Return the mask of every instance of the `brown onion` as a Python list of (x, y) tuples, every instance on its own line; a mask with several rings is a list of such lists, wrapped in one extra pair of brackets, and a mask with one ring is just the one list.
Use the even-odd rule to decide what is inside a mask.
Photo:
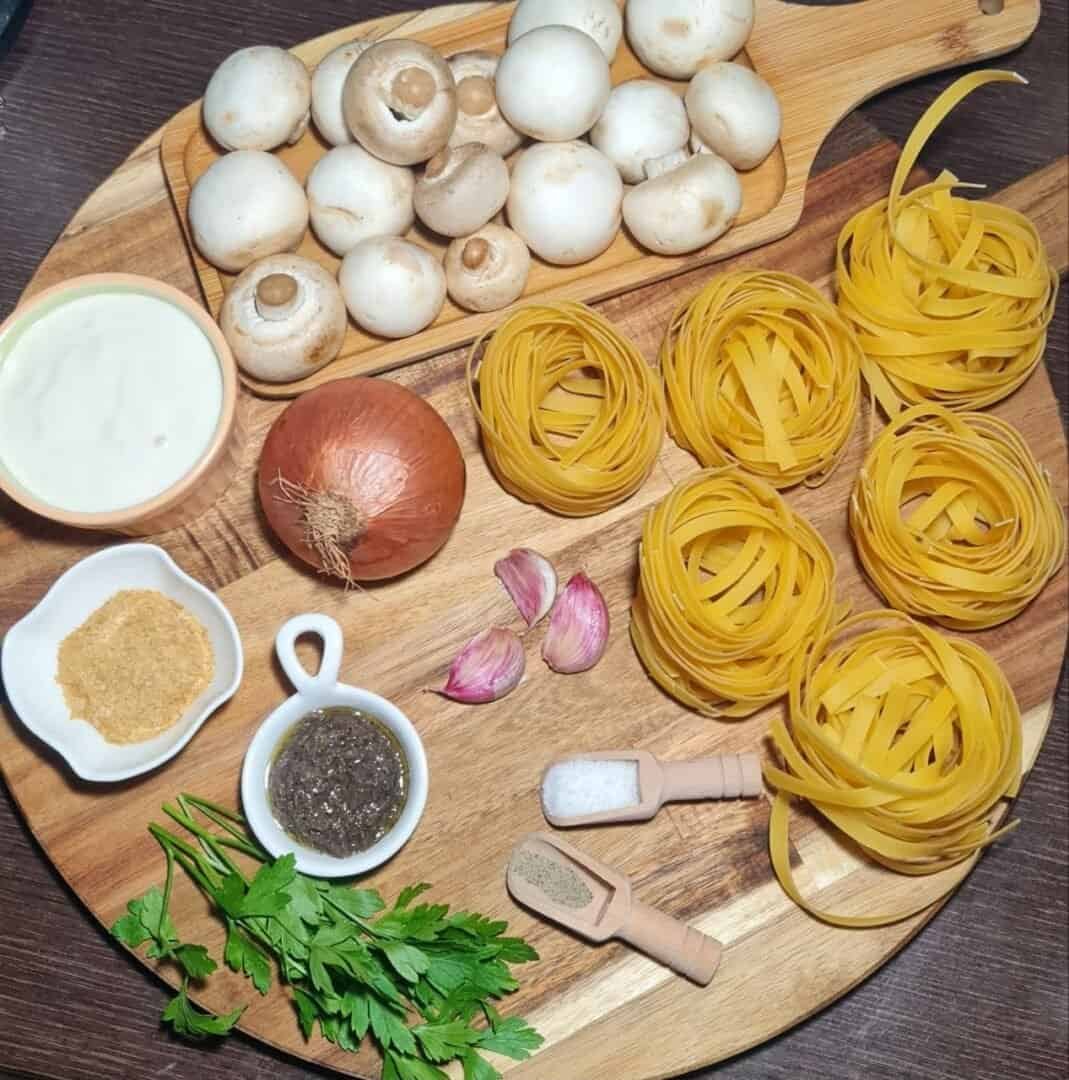
[(303, 394), (278, 417), (267, 436), (259, 467), (259, 497), (269, 523), (289, 550), (305, 562), (348, 583), (389, 579), (422, 564), (443, 546), (458, 519), (464, 498), (466, 478), (464, 458), (450, 429), (431, 405), (414, 393), (390, 381), (356, 377), (333, 381)]

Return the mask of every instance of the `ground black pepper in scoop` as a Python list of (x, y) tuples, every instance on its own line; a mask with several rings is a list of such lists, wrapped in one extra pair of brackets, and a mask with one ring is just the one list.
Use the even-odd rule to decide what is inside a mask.
[(394, 826), (404, 808), (408, 791), (408, 765), (399, 742), (384, 724), (369, 714), (347, 707), (332, 707), (314, 711), (301, 719), (282, 742), (268, 773), (268, 800), (279, 825), (297, 842), (340, 859), (371, 848)]

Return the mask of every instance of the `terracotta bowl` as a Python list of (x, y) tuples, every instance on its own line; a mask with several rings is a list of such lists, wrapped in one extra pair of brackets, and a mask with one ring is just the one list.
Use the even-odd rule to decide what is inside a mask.
[(68, 511), (45, 503), (20, 484), (0, 461), (0, 489), (20, 505), (45, 518), (73, 527), (138, 536), (159, 533), (188, 523), (208, 510), (226, 490), (238, 470), (245, 433), (239, 417), (236, 364), (225, 338), (208, 312), (178, 289), (154, 279), (132, 274), (104, 273), (77, 277), (45, 290), (21, 304), (0, 327), (0, 340), (61, 297), (116, 290), (134, 291), (166, 301), (181, 310), (202, 330), (214, 349), (222, 376), (222, 405), (218, 424), (209, 446), (190, 470), (178, 481), (147, 501), (115, 511), (92, 513)]

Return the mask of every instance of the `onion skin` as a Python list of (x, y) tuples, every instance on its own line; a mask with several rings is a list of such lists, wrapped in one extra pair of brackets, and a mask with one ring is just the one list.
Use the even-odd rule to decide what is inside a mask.
[[(272, 528), (292, 554), (319, 570), (339, 575), (350, 583), (383, 580), (403, 574), (425, 562), (443, 546), (458, 520), (465, 493), (467, 469), (454, 435), (433, 407), (412, 391), (386, 380), (357, 377), (335, 380), (301, 395), (278, 417), (267, 436), (260, 461), (258, 487), (261, 504)], [(341, 565), (327, 565), (322, 549), (311, 544), (306, 507), (284, 493), (297, 487), (312, 500), (326, 495), (352, 509), (360, 527), (346, 535), (330, 536)]]

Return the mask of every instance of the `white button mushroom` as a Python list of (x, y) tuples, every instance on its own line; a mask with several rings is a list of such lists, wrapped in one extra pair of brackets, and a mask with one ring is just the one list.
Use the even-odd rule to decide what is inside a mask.
[(635, 79), (616, 86), (601, 117), (590, 133), (591, 143), (617, 165), (625, 184), (637, 184), (645, 179), (644, 168), (645, 162), (686, 146), (690, 133), (690, 125), (682, 99), (664, 84), (649, 79)]
[(235, 52), (222, 62), (211, 77), (204, 95), (202, 113), (205, 126), (216, 142), (228, 150), (272, 150), (284, 144), (297, 142), (307, 129), (311, 96), (310, 76), (302, 62), (286, 50), (272, 46), (253, 46)]
[(695, 133), (707, 147), (741, 170), (753, 169), (766, 159), (779, 141), (782, 124), (781, 108), (774, 92), (765, 80), (748, 67), (733, 62), (720, 62), (701, 68), (691, 83), (686, 94), (686, 105)]
[(310, 375), (332, 361), (341, 349), (348, 324), (345, 304), (339, 286), (331, 274), (316, 262), (296, 255), (273, 255), (249, 265), (230, 287), (220, 311), (219, 323), (240, 368), (253, 377), (270, 382), (289, 382)]
[(419, 42), (401, 39), (379, 42), (367, 49), (351, 67), (343, 88), (343, 114), (349, 130), (366, 149), (384, 160), (396, 165), (413, 165), (427, 160), (447, 145), (457, 119), (456, 85), (450, 68), (435, 50)]
[(527, 32), (508, 47), (498, 67), (496, 84), (498, 104), (503, 115), (514, 128), (542, 142), (570, 141), (590, 131), (601, 115), (612, 91), (608, 61), (591, 37), (571, 27), (546, 26)]
[(342, 96), (345, 80), (354, 63), (374, 42), (362, 39), (356, 39), (333, 50), (324, 57), (314, 71), (311, 84), (311, 110), (312, 118), (319, 133), (328, 144), (335, 146), (345, 145), (353, 142), (353, 137), (346, 124), (342, 110)]
[(465, 309), (476, 312), (496, 311), (508, 306), (522, 295), (529, 275), (531, 260), (527, 246), (514, 230), (490, 223), (471, 236), (455, 239), (448, 249), (444, 260), (448, 292), (454, 302)]
[(690, 79), (705, 63), (732, 58), (745, 46), (754, 25), (754, 0), (627, 0), (626, 9), (627, 34), (635, 53), (646, 67), (661, 75), (677, 79)]
[(458, 111), (455, 129), (449, 141), (449, 146), (458, 146), (473, 142), (480, 142), (490, 147), (503, 157), (507, 157), (523, 144), (523, 135), (514, 129), (502, 115), (497, 103), (495, 80), (500, 58), (497, 54), (484, 50), (472, 50), (454, 55), (447, 61), (456, 81)]
[(445, 149), (429, 161), (423, 175), (416, 183), (414, 197), (415, 210), (421, 221), (434, 231), (449, 237), (465, 236), (475, 232), (497, 215), (505, 205), (510, 187), (509, 169), (501, 156), (482, 143), (473, 143), (452, 149)]
[(616, 0), (519, 0), (509, 25), (508, 36), (509, 44), (530, 30), (549, 25), (567, 25), (586, 33), (596, 41), (610, 63), (615, 59), (623, 32), (623, 20)]
[(431, 324), (442, 309), (446, 295), (446, 280), (442, 264), (427, 250), (409, 241), (397, 238), (377, 237), (360, 242), (343, 260), (339, 273), (339, 281), (349, 313), (359, 325), (371, 333), (388, 338), (402, 338), (416, 334)]
[(703, 248), (724, 234), (736, 220), (742, 206), (742, 191), (738, 177), (731, 165), (711, 152), (693, 156), (683, 164), (662, 172), (660, 163), (651, 163), (652, 178), (629, 191), (623, 202), (623, 215), (628, 228), (639, 243), (649, 250), (661, 255), (681, 255)]
[(337, 255), (343, 256), (361, 241), (373, 236), (402, 235), (412, 227), (415, 217), (413, 202), (415, 179), (412, 170), (384, 162), (357, 145), (334, 147), (318, 161), (309, 175), (306, 186), (312, 228), (322, 243)]
[(260, 151), (238, 151), (219, 158), (193, 185), (188, 204), (188, 219), (194, 243), (203, 256), (221, 270), (236, 273), (263, 256), (294, 250), (300, 243), (308, 226), (309, 210), (304, 190), (282, 162), (272, 154)]
[(560, 265), (576, 265), (595, 258), (611, 245), (619, 229), (623, 186), (619, 172), (608, 158), (590, 145), (582, 142), (536, 144), (524, 151), (514, 165), (507, 209), (510, 225), (523, 238), (534, 253), (549, 262)]

